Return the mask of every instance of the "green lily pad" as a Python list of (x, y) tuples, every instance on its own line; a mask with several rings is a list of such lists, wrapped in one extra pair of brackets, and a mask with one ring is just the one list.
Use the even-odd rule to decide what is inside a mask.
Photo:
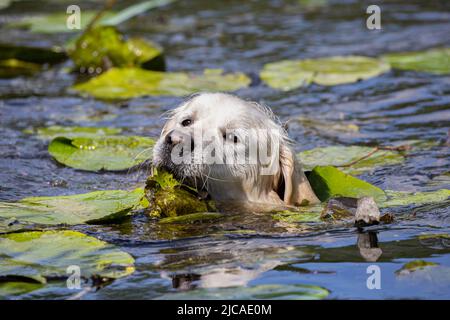
[(41, 230), (44, 228), (35, 224), (31, 224), (26, 222), (20, 221), (14, 217), (10, 218), (2, 216), (2, 207), (4, 203), (0, 202), (0, 234), (4, 234), (14, 232), (32, 231)]
[(390, 207), (399, 206), (416, 205), (420, 205), (432, 203), (438, 203), (443, 202), (449, 199), (450, 195), (450, 190), (446, 189), (436, 190), (438, 191), (426, 192), (408, 192), (385, 190), (388, 197), (388, 200), (382, 203), (380, 203), (380, 207)]
[(378, 202), (386, 201), (386, 195), (383, 190), (364, 181), (343, 172), (332, 166), (316, 166), (309, 175), (308, 179), (315, 193), (321, 201), (325, 201), (332, 197), (349, 197), (353, 198), (368, 197), (373, 197)]
[(15, 59), (24, 62), (39, 64), (54, 64), (62, 62), (67, 59), (67, 56), (63, 49), (58, 47), (48, 48), (50, 49), (45, 48), (24, 46), (11, 45), (7, 44), (0, 44), (0, 60), (4, 60)]
[(154, 70), (164, 70), (165, 66), (162, 48), (151, 42), (138, 38), (133, 38), (127, 41), (124, 40), (122, 34), (118, 32), (115, 27), (108, 26), (106, 27), (97, 27), (90, 30), (77, 39), (73, 47), (69, 48), (68, 52), (75, 65), (75, 69), (83, 73), (98, 74), (112, 67), (141, 67)]
[(32, 283), (24, 282), (0, 282), (0, 299), (10, 299), (14, 297), (18, 296), (43, 288), (45, 285), (41, 283), (37, 283), (31, 282)]
[[(60, 12), (36, 16), (26, 16), (8, 24), (7, 27), (14, 28), (23, 28), (35, 33), (55, 33), (78, 32), (80, 30), (67, 28), (67, 19), (69, 16), (66, 12), (62, 11)], [(104, 13), (97, 23), (99, 25), (109, 25), (113, 26), (124, 22), (134, 17), (151, 9), (167, 5), (175, 0), (151, 0), (149, 1), (141, 1), (118, 12), (109, 11)], [(92, 10), (82, 10), (80, 22), (80, 26), (81, 30), (85, 29), (92, 19), (97, 15), (98, 11)], [(10, 0), (1, 0), (6, 1), (5, 6), (9, 5)], [(2, 6), (2, 2), (0, 2), (0, 9)]]
[[(11, 281), (17, 283), (19, 278), (28, 282), (45, 284), (50, 280), (65, 280), (68, 276), (66, 270), (70, 265), (79, 266), (82, 278), (87, 279), (93, 276), (99, 276), (105, 278), (114, 279), (126, 276), (134, 272), (134, 259), (128, 254), (105, 242), (75, 231), (35, 231), (0, 235), (0, 276), (3, 282)], [(7, 293), (12, 288), (8, 288)]]
[[(299, 157), (306, 170), (310, 170), (316, 166), (345, 166), (367, 155), (375, 149), (373, 147), (353, 146), (328, 146), (330, 147), (317, 148), (299, 153)], [(347, 167), (339, 168), (344, 172), (355, 175), (365, 172), (373, 170), (378, 167), (399, 164), (404, 161), (404, 157), (398, 151), (383, 150), (379, 150), (370, 156)]]
[[(64, 11), (59, 11), (61, 12), (40, 15), (26, 16), (8, 24), (7, 27), (25, 29), (33, 33), (59, 33), (78, 32), (81, 30), (73, 29), (69, 29), (67, 26), (67, 18), (70, 16)], [(81, 29), (84, 29), (97, 13), (97, 11), (87, 10), (83, 10), (81, 14), (80, 25)], [(112, 12), (106, 12), (101, 19), (100, 23), (113, 16)]]
[(72, 168), (90, 171), (108, 170), (112, 171), (125, 170), (140, 164), (147, 160), (151, 159), (152, 151), (154, 140), (146, 137), (132, 136), (100, 136), (93, 138), (80, 136), (71, 138), (63, 137), (58, 137), (52, 140), (48, 148), (49, 153), (53, 156), (56, 161)]
[(236, 287), (224, 288), (218, 288), (198, 289), (170, 294), (164, 295), (159, 299), (175, 299), (180, 300), (187, 299), (191, 299), (195, 300), (200, 299), (211, 299), (232, 300), (236, 299), (243, 300), (264, 299), (277, 300), (275, 299), (290, 300), (312, 300), (325, 299), (331, 292), (322, 287), (312, 285), (294, 284), (290, 285), (274, 284), (264, 284), (248, 287), (240, 287), (236, 291)]
[(98, 191), (89, 193), (66, 196), (42, 197), (37, 197), (25, 198), (17, 202), (0, 202), (0, 232), (10, 232), (25, 228), (34, 224), (43, 225), (73, 225), (87, 223), (102, 223), (114, 220), (129, 215), (132, 210), (139, 209), (148, 205), (144, 196), (144, 190), (139, 188), (133, 191), (118, 190)]
[(35, 134), (41, 139), (46, 140), (50, 140), (62, 136), (67, 138), (84, 137), (95, 138), (99, 136), (113, 135), (120, 134), (123, 130), (119, 128), (99, 127), (83, 127), (73, 126), (69, 127), (59, 126), (51, 126), (47, 127), (38, 128), (34, 130), (26, 130), (24, 133)]
[(323, 131), (327, 131), (334, 132), (334, 134), (339, 133), (359, 133), (359, 126), (355, 124), (341, 121), (332, 121), (314, 118), (310, 118), (301, 116), (294, 119), (300, 122), (305, 127), (313, 129), (319, 133)]
[(203, 74), (197, 75), (179, 72), (161, 72), (144, 70), (136, 68), (112, 68), (101, 75), (91, 79), (87, 82), (75, 85), (72, 88), (82, 94), (86, 94), (101, 99), (126, 99), (150, 95), (162, 95), (185, 96), (200, 91), (233, 91), (250, 86), (249, 85), (251, 81), (244, 73), (222, 74), (222, 70), (205, 70)]
[(165, 171), (155, 169), (152, 175), (147, 179), (146, 188), (146, 195), (149, 202), (149, 210), (148, 214), (153, 217), (175, 217), (187, 215), (192, 216), (184, 218), (163, 220), (162, 222), (171, 223), (175, 221), (181, 222), (199, 218), (200, 217), (191, 215), (195, 213), (204, 213), (212, 211), (216, 211), (214, 203), (211, 201), (201, 200), (195, 189), (191, 188), (180, 183), (169, 173)]
[(13, 0), (0, 0), (0, 9), (2, 9), (6, 8), (11, 4)]
[(321, 85), (328, 86), (357, 82), (357, 81), (375, 77), (390, 70), (389, 64), (381, 60), (362, 56), (337, 56), (333, 57), (315, 59), (295, 60), (285, 60), (266, 64), (260, 74), (261, 79), (268, 85), (273, 88), (286, 91), (294, 89), (314, 83)]
[(415, 260), (407, 263), (400, 269), (395, 272), (398, 275), (405, 275), (420, 270), (422, 270), (428, 267), (438, 266), (439, 264), (422, 260)]
[(278, 212), (272, 215), (273, 219), (283, 222), (291, 223), (304, 222), (317, 222), (321, 221), (320, 217), (323, 209), (322, 205), (316, 205), (312, 206), (297, 207), (299, 211), (284, 211)]
[(164, 218), (159, 220), (159, 223), (166, 224), (174, 224), (178, 223), (183, 224), (201, 222), (214, 220), (222, 218), (224, 215), (220, 213), (216, 212), (204, 212), (200, 213), (195, 213), (178, 216)]
[(0, 60), (0, 78), (11, 78), (19, 76), (29, 76), (33, 75), (41, 70), (41, 66), (37, 64), (18, 60), (14, 59), (9, 59), (5, 60)]
[(382, 58), (389, 62), (394, 69), (407, 70), (437, 74), (450, 74), (450, 48), (440, 48), (438, 49), (434, 49), (418, 52), (404, 52), (387, 54), (382, 56)]

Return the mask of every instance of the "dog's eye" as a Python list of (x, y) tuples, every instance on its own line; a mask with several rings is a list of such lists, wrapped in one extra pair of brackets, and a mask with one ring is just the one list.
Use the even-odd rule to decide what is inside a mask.
[(186, 119), (182, 121), (181, 124), (183, 127), (187, 127), (187, 126), (191, 125), (192, 121), (190, 119)]
[(238, 143), (238, 138), (235, 134), (231, 133), (227, 134), (229, 135), (224, 134), (223, 137), (226, 140), (231, 142), (232, 140), (234, 143)]

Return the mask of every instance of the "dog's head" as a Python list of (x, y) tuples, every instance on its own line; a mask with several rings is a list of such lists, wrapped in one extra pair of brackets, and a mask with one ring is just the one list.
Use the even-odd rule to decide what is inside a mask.
[(170, 113), (169, 118), (154, 149), (153, 163), (157, 167), (163, 168), (173, 173), (176, 177), (197, 188), (205, 188), (215, 200), (230, 200), (297, 205), (307, 202), (311, 203), (317, 200), (290, 147), (290, 143), (286, 133), (271, 110), (253, 102), (248, 102), (232, 95), (220, 93), (202, 93), (194, 96)]

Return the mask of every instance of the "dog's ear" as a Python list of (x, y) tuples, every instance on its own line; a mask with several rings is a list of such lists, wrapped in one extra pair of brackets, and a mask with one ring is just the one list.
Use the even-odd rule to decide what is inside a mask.
[(320, 201), (315, 194), (301, 167), (300, 163), (296, 160), (295, 156), (290, 148), (284, 144), (280, 144), (280, 177), (277, 188), (277, 192), (279, 192), (281, 199), (288, 205), (304, 205), (320, 203)]

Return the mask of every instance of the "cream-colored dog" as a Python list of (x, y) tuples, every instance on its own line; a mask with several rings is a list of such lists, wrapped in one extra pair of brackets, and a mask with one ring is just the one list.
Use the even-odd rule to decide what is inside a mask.
[(192, 97), (170, 113), (169, 118), (154, 149), (153, 163), (156, 168), (164, 168), (186, 183), (197, 188), (206, 190), (213, 200), (231, 206), (241, 206), (256, 211), (266, 211), (281, 206), (295, 206), (318, 203), (319, 202), (291, 148), (291, 142), (282, 126), (271, 110), (253, 102), (248, 102), (232, 95), (221, 93), (202, 93)]

